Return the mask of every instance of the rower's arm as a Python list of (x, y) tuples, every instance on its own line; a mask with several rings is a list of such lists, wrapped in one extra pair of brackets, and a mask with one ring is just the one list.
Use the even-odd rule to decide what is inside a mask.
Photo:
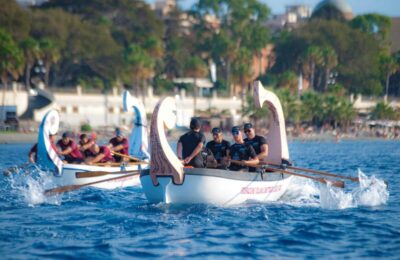
[(101, 153), (99, 154), (91, 159), (90, 159), (87, 161), (85, 162), (88, 164), (92, 164), (100, 162), (105, 156), (103, 153)]
[(260, 148), (261, 152), (257, 155), (258, 159), (262, 160), (263, 159), (268, 156), (268, 145), (266, 144), (262, 144)]
[(191, 155), (186, 158), (183, 159), (185, 159), (185, 163), (189, 163), (194, 157), (202, 151), (204, 145), (203, 142), (199, 142), (199, 143), (196, 147), (191, 154)]
[(256, 166), (259, 164), (259, 160), (258, 157), (254, 157), (256, 158), (252, 158), (249, 160), (245, 160), (241, 161), (245, 164), (243, 165), (255, 167)]
[(183, 143), (179, 142), (177, 144), (177, 155), (180, 160), (184, 159), (182, 157), (182, 144)]

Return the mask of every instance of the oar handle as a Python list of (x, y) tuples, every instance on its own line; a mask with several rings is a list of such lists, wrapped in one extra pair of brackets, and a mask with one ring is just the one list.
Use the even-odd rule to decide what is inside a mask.
[(112, 154), (127, 158), (131, 159), (138, 162), (141, 161), (140, 159), (132, 156), (120, 153), (115, 151), (111, 151)]
[(137, 170), (132, 170), (130, 171), (118, 171), (114, 172), (102, 171), (94, 171), (80, 172), (76, 172), (75, 174), (76, 178), (86, 178), (102, 176), (110, 174), (121, 174), (134, 173), (138, 173), (141, 171)]

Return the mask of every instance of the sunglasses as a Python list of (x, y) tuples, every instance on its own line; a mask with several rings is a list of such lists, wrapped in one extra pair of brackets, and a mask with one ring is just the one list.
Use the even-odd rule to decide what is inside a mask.
[(245, 130), (244, 129), (244, 133), (250, 133), (252, 131), (249, 129)]
[(235, 136), (239, 135), (239, 132), (232, 132), (232, 135)]

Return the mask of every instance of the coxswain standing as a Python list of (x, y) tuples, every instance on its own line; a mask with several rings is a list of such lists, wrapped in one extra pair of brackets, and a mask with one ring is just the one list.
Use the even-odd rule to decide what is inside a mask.
[(204, 134), (200, 132), (201, 125), (199, 119), (193, 118), (190, 123), (190, 128), (191, 130), (180, 137), (177, 144), (177, 155), (180, 160), (184, 163), (182, 164), (192, 166), (195, 168), (204, 168), (205, 166), (204, 160), (201, 154), (204, 145), (206, 140)]
[(102, 163), (113, 162), (115, 161), (114, 158), (111, 153), (110, 149), (106, 146), (98, 146), (98, 145), (94, 143), (89, 149), (92, 155), (92, 156), (87, 158), (85, 161), (85, 163), (89, 164)]
[(78, 148), (77, 144), (71, 139), (72, 137), (71, 133), (67, 132), (66, 132), (62, 134), (62, 139), (60, 139), (57, 143), (57, 145), (61, 148), (61, 152), (59, 152), (59, 154), (64, 156), (64, 160), (68, 163), (80, 163), (83, 161), (83, 157), (81, 153)]
[(235, 143), (229, 147), (229, 156), (231, 160), (235, 160), (236, 162), (232, 162), (229, 167), (230, 170), (237, 171), (249, 171), (249, 165), (255, 165), (259, 163), (259, 160), (256, 153), (251, 145), (244, 142), (242, 133), (239, 126), (233, 126), (231, 132)]
[[(111, 153), (114, 151), (124, 155), (129, 156), (128, 149), (129, 151), (129, 143), (127, 139), (127, 138), (124, 137), (120, 128), (116, 128), (115, 130), (115, 134), (116, 136), (111, 139), (110, 139), (108, 147), (111, 149)], [(113, 155), (116, 162), (120, 162), (123, 161), (124, 158), (122, 156), (116, 155), (115, 154)]]

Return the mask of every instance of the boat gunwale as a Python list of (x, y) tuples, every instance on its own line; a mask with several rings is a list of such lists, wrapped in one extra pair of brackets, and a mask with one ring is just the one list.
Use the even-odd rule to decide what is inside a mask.
[[(184, 179), (188, 175), (197, 176), (201, 176), (214, 177), (232, 180), (245, 181), (252, 181), (268, 182), (281, 181), (286, 179), (291, 176), (278, 172), (242, 172), (211, 168), (184, 168)], [(140, 174), (140, 178), (151, 174), (149, 169), (143, 169)], [(165, 175), (158, 175), (157, 178), (162, 178), (166, 177), (170, 178), (173, 176)], [(183, 183), (178, 185), (184, 185), (184, 180)]]

